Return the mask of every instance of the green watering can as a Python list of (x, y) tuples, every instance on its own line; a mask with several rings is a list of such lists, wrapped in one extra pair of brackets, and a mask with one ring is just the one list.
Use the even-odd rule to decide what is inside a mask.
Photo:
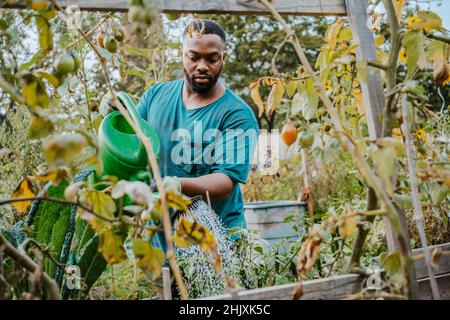
[[(119, 111), (115, 111), (108, 114), (102, 121), (99, 128), (98, 135), (99, 156), (103, 167), (103, 171), (102, 175), (109, 175), (118, 177), (118, 179), (135, 180), (151, 179), (150, 173), (146, 170), (148, 159), (146, 150), (133, 129)], [(144, 119), (141, 118), (137, 110), (134, 102), (128, 94), (124, 92), (118, 92), (116, 97), (137, 122), (136, 124), (152, 143), (154, 153), (159, 159), (161, 145), (157, 134)]]

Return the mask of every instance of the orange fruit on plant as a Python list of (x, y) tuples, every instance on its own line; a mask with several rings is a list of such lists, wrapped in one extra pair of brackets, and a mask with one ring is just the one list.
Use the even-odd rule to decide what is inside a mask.
[(281, 136), (284, 142), (289, 146), (293, 144), (297, 139), (298, 135), (296, 127), (290, 122), (287, 122), (283, 127), (281, 132)]

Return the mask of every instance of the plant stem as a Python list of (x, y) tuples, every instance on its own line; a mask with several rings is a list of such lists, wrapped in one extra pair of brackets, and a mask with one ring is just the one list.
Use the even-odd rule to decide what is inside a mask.
[(20, 104), (25, 104), (25, 100), (22, 95), (21, 95), (15, 91), (15, 90), (9, 83), (2, 75), (0, 72), (0, 88), (1, 88), (10, 95), (13, 100)]
[[(39, 267), (29, 256), (23, 253), (18, 250), (5, 238), (0, 233), (0, 246), (4, 248), (4, 252), (10, 256), (14, 260), (30, 272), (35, 272)], [(44, 272), (40, 270), (41, 274), (41, 279), (42, 283), (46, 290), (50, 299), (53, 300), (61, 300), (61, 297), (57, 283), (52, 279)]]
[(0, 202), (0, 206), (3, 205), (15, 202), (26, 201), (30, 201), (39, 200), (52, 202), (77, 206), (88, 212), (92, 214), (96, 217), (104, 220), (108, 222), (116, 222), (120, 220), (117, 218), (109, 218), (99, 214), (95, 212), (91, 209), (77, 202), (73, 202), (68, 200), (57, 198), (42, 196), (38, 196), (36, 197), (27, 197), (17, 198), (2, 200)]
[(443, 42), (447, 44), (450, 44), (450, 38), (442, 36), (434, 35), (435, 34), (430, 34), (426, 33), (425, 36), (428, 38), (436, 40)]
[(411, 133), (411, 125), (409, 117), (408, 103), (406, 93), (402, 97), (402, 108), (403, 124), (404, 128), (403, 132), (405, 136), (409, 175), (411, 188), (414, 212), (414, 216), (423, 250), (427, 267), (428, 275), (430, 278), (430, 284), (434, 301), (435, 300), (440, 300), (440, 296), (438, 287), (431, 265), (431, 256), (427, 241), (424, 225), (422, 207), (420, 201), (415, 166), (415, 161), (413, 153), (413, 145)]

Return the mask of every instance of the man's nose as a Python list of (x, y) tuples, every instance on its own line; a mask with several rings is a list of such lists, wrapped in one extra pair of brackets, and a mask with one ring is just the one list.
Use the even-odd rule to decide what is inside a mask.
[(200, 59), (200, 60), (197, 65), (197, 71), (202, 73), (206, 73), (209, 69), (204, 59)]

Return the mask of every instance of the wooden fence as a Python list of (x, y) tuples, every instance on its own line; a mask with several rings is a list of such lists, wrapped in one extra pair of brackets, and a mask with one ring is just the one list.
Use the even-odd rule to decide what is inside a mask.
[[(303, 294), (299, 300), (339, 300), (348, 298), (349, 295), (357, 293), (363, 289), (365, 285), (365, 277), (355, 274), (347, 274), (327, 278), (307, 281), (302, 282)], [(294, 283), (251, 290), (242, 291), (204, 298), (208, 300), (293, 300), (293, 291), (298, 284)], [(450, 299), (450, 255), (446, 254), (439, 259), (438, 264), (434, 270), (434, 277), (436, 278), (440, 293), (442, 299)], [(422, 257), (415, 262), (416, 274), (419, 287), (419, 299), (428, 300), (432, 299), (430, 284), (427, 271), (425, 259)], [(440, 245), (430, 246), (430, 250), (439, 249), (448, 252), (450, 251), (450, 243)], [(413, 256), (418, 257), (422, 255), (422, 249), (417, 249), (413, 251)]]

